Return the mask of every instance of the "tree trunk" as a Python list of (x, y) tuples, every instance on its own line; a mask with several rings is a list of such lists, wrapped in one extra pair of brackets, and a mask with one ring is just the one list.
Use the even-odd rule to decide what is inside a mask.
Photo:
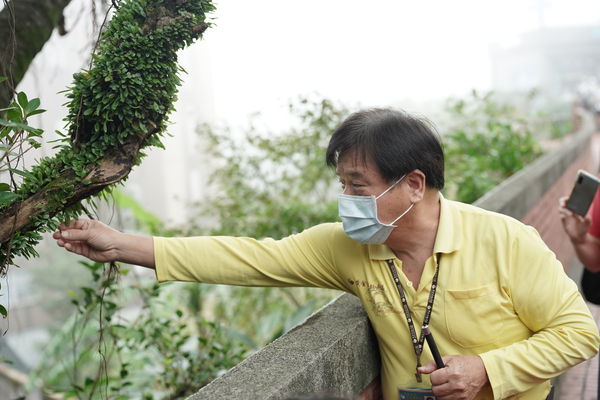
[(14, 89), (22, 79), (33, 59), (50, 37), (54, 28), (62, 24), (64, 8), (69, 4), (71, 0), (9, 0), (0, 12), (0, 75), (9, 78), (4, 82), (0, 83), (0, 108), (6, 107), (14, 94)]

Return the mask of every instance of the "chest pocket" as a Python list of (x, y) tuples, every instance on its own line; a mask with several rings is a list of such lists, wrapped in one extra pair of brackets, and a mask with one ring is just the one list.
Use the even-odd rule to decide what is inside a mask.
[(444, 295), (445, 303), (445, 316), (447, 328), (451, 339), (457, 344), (465, 348), (469, 348), (488, 345), (501, 337), (503, 324), (500, 306), (495, 300), (492, 286), (488, 285), (477, 288), (462, 290), (446, 290)]

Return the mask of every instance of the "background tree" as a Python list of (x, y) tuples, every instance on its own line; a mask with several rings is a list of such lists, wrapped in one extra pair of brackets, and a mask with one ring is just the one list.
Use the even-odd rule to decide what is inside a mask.
[(536, 95), (535, 91), (530, 93), (526, 102), (519, 104), (499, 98), (494, 92), (480, 93), (473, 91), (469, 97), (448, 100), (445, 110), (452, 122), (443, 136), (446, 156), (446, 186), (444, 192), (447, 197), (471, 204), (496, 186), (542, 154), (540, 146), (534, 132), (539, 136), (552, 132), (551, 124), (547, 117), (534, 111), (531, 102)]
[(4, 6), (0, 12), (0, 62), (0, 76), (7, 77), (7, 80), (0, 84), (0, 108), (4, 108), (9, 104), (15, 93), (15, 89), (25, 74), (34, 57), (42, 48), (56, 27), (61, 35), (65, 34), (63, 11), (72, 0), (3, 0)]

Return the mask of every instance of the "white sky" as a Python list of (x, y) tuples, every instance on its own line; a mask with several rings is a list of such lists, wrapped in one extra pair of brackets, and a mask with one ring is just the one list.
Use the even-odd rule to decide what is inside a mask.
[[(183, 77), (182, 100), (176, 108), (199, 112), (198, 119), (243, 124), (251, 113), (262, 112), (267, 120), (286, 119), (288, 102), (302, 95), (318, 94), (352, 107), (386, 105), (405, 107), (413, 103), (463, 94), (472, 89), (490, 89), (490, 45), (515, 43), (520, 33), (540, 28), (542, 12), (545, 26), (600, 24), (600, 0), (363, 0), (214, 0), (218, 10), (213, 14), (216, 25), (207, 31), (204, 39), (182, 52), (180, 59), (189, 74)], [(38, 86), (53, 86), (45, 91), (54, 94), (70, 83), (72, 73), (79, 69), (88, 53), (81, 39), (73, 39), (78, 33), (82, 38), (90, 35), (73, 32), (64, 38), (57, 38), (46, 45), (46, 56), (31, 68), (38, 71)], [(89, 0), (73, 0), (68, 10), (67, 27), (77, 21), (78, 29), (89, 24)], [(50, 96), (40, 91), (45, 107), (52, 107)], [(24, 82), (23, 88), (28, 90), (31, 85)], [(65, 102), (61, 97), (55, 107)], [(275, 125), (286, 126), (284, 120)]]
[(360, 104), (364, 106), (399, 104), (405, 101), (420, 101), (464, 93), (473, 88), (488, 89), (490, 85), (489, 51), (491, 43), (513, 43), (520, 33), (541, 27), (539, 7), (543, 6), (544, 24), (548, 26), (600, 23), (600, 1), (596, 0), (451, 0), (394, 0), (306, 0), (300, 1), (278, 0), (218, 0), (215, 16), (216, 26), (208, 30), (203, 41), (195, 45), (208, 52), (210, 76), (215, 114), (219, 120), (240, 121), (253, 112), (285, 112), (287, 102), (302, 94), (316, 93), (349, 105)]

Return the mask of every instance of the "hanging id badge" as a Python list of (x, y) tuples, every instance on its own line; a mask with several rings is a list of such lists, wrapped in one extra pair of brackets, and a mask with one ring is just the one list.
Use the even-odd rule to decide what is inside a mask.
[(432, 391), (431, 388), (418, 387), (413, 387), (398, 388), (399, 396), (399, 400), (437, 400)]

